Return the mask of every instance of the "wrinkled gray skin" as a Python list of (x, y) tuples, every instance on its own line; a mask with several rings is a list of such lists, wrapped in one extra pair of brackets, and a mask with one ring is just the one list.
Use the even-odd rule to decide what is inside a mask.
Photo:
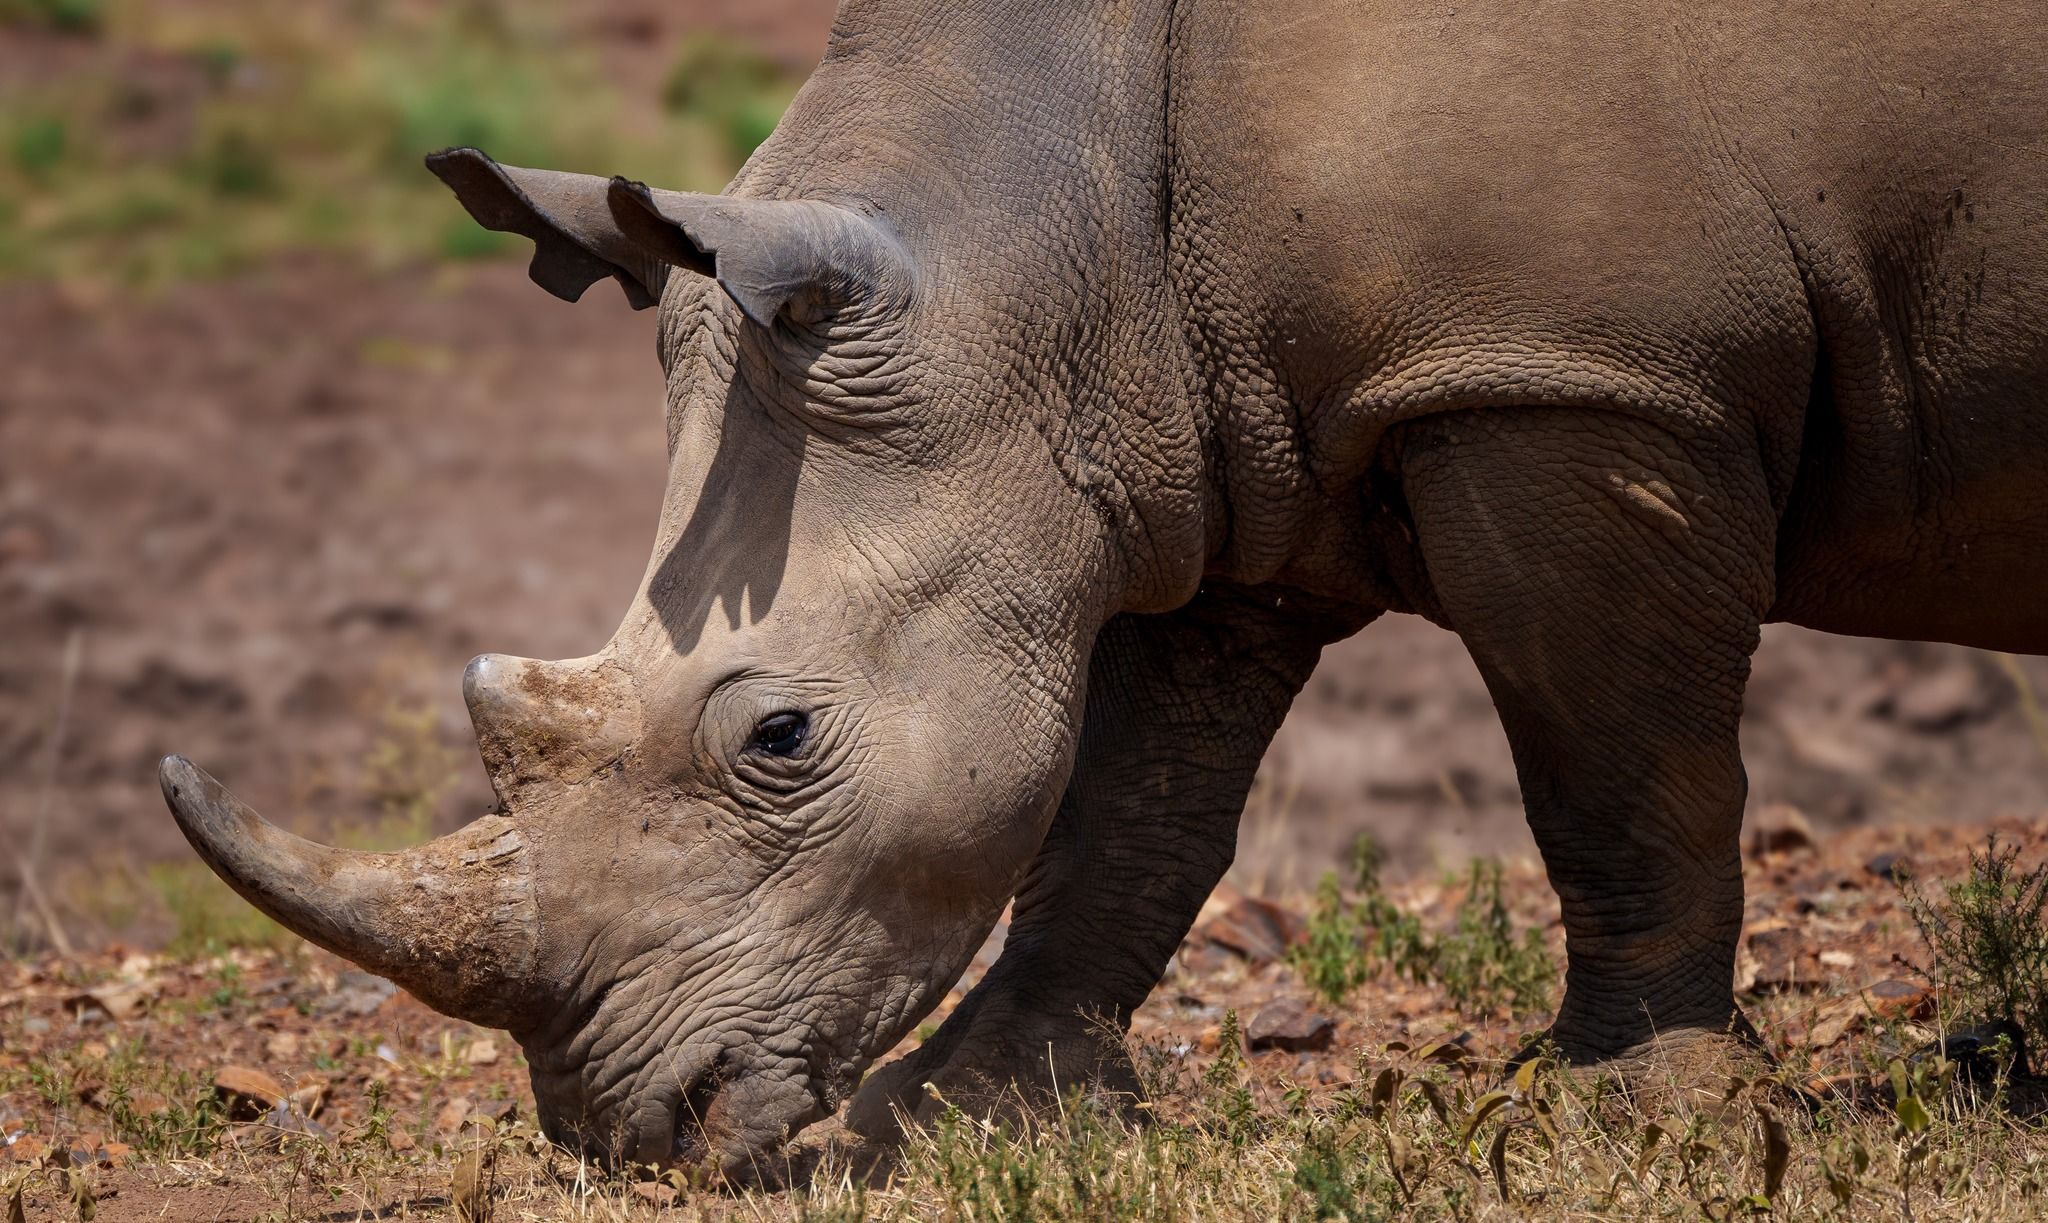
[(2031, 652), (2048, 647), (2048, 89), (2037, 5), (1723, 5), (1466, 2), (1451, 9), (1279, 0), (1071, 3), (848, 0), (823, 67), (724, 198), (497, 167), (470, 151), (433, 162), (481, 220), (538, 239), (535, 279), (567, 298), (607, 274), (658, 312), (669, 390), (670, 486), (648, 574), (613, 640), (587, 660), (473, 663), (468, 700), (505, 812), (405, 856), (343, 855), (277, 833), (182, 760), (165, 762), (165, 789), (200, 853), (267, 911), (455, 1014), (508, 1026), (524, 1046), (547, 1130), (619, 1159), (747, 1161), (849, 1096), (865, 1068), (933, 1006), (1013, 895), (1017, 914), (1003, 957), (932, 1041), (871, 1077), (850, 1118), (871, 1133), (929, 1106), (918, 1085), (982, 1102), (996, 1083), (1131, 1086), (1129, 1063), (1085, 1018), (1127, 1023), (1233, 854), (1234, 826), (1259, 757), (1322, 647), (1388, 610), (1422, 614), (1463, 636), (1500, 707), (1570, 940), (1566, 992), (1550, 1036), (1581, 1062), (1742, 1030), (1730, 983), (1741, 912), (1738, 713), (1761, 621)]

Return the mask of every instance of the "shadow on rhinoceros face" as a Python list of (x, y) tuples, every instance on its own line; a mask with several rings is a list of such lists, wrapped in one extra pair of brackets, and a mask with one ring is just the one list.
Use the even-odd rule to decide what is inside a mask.
[[(739, 630), (744, 615), (757, 623), (772, 610), (789, 558), (790, 518), (803, 456), (804, 439), (795, 438), (793, 449), (744, 428), (721, 428), (687, 523), (664, 552), (648, 586), (648, 598), (667, 630), (676, 653), (692, 652), (716, 606), (730, 630)], [(727, 384), (717, 419), (741, 422), (750, 408), (744, 386), (736, 380)]]

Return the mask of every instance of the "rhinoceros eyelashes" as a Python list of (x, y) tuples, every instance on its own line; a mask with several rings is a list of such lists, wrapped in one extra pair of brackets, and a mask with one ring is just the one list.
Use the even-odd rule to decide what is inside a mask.
[(529, 272), (534, 281), (563, 300), (574, 301), (595, 281), (609, 275), (618, 280), (636, 310), (657, 303), (671, 267), (715, 278), (751, 321), (766, 327), (798, 299), (831, 313), (892, 311), (907, 301), (914, 282), (913, 266), (900, 242), (879, 223), (850, 209), (814, 200), (775, 200), (662, 191), (630, 180), (503, 166), (472, 147), (429, 155), (427, 167), (450, 186), (471, 215), (486, 228), (527, 236), (537, 245)]

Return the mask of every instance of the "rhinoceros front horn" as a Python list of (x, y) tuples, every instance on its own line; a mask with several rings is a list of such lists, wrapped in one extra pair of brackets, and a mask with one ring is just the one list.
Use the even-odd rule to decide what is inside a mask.
[(160, 764), (160, 781), (167, 801), (188, 841), (213, 870), (245, 899), (282, 925), (322, 947), (394, 981), (440, 1011), (491, 1026), (516, 1026), (537, 952), (539, 930), (525, 843), (513, 822), (486, 815), (454, 833), (412, 850), (386, 854), (336, 849), (299, 838), (270, 823), (185, 758), (171, 755)]

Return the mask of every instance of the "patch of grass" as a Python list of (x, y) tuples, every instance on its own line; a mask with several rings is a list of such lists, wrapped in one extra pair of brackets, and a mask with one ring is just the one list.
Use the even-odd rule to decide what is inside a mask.
[(381, 813), (375, 821), (337, 828), (336, 843), (345, 847), (383, 852), (409, 848), (431, 838), (434, 817), (446, 793), (456, 782), (457, 754), (438, 738), (436, 713), (431, 705), (395, 700), (384, 706), (377, 735), (364, 761), (364, 788)]
[(1463, 897), (1456, 911), (1452, 930), (1428, 945), (1428, 975), (1442, 986), (1455, 1006), (1489, 1011), (1503, 1005), (1515, 1014), (1527, 1014), (1547, 1007), (1557, 971), (1540, 931), (1532, 926), (1517, 933), (1503, 899), (1501, 865), (1495, 860), (1475, 859), (1470, 865)]
[(1248, 1127), (1228, 1120), (1241, 1079), (1207, 1072), (1154, 1102), (1150, 1122), (1136, 1126), (1103, 1102), (1072, 1094), (1057, 1108), (1018, 1123), (990, 1124), (948, 1107), (928, 1130), (913, 1136), (887, 1184), (864, 1186), (827, 1166), (806, 1191), (781, 1199), (749, 1193), (736, 1217), (970, 1220), (1338, 1219), (1342, 1220), (1572, 1218), (1670, 1219), (1936, 1217), (2012, 1220), (2037, 1217), (2043, 1166), (2039, 1136), (1959, 1105), (1947, 1066), (1896, 1067), (1897, 1104), (1878, 1111), (1824, 1103), (1812, 1113), (1783, 1107), (1784, 1085), (1773, 1078), (1738, 1078), (1696, 1108), (1673, 1094), (1667, 1108), (1641, 1112), (1598, 1077), (1569, 1075), (1540, 1060), (1509, 1074), (1498, 1064), (1463, 1056), (1450, 1044), (1362, 1057), (1355, 1084), (1320, 1093), (1282, 1085), (1259, 1090)]
[(171, 955), (184, 957), (197, 956), (224, 946), (262, 948), (281, 950), (297, 945), (297, 938), (247, 903), (200, 861), (182, 861), (151, 865), (146, 876), (155, 895), (171, 918), (173, 931), (166, 948)]
[(49, 174), (63, 161), (68, 144), (68, 125), (62, 117), (45, 114), (26, 116), (16, 122), (9, 140), (11, 158), (15, 167), (24, 175), (39, 179)]
[(1304, 940), (1289, 950), (1288, 961), (1311, 989), (1331, 1003), (1343, 1003), (1355, 989), (1385, 972), (1442, 988), (1455, 1007), (1487, 1013), (1504, 1006), (1518, 1016), (1546, 1008), (1557, 971), (1539, 929), (1516, 930), (1503, 898), (1501, 866), (1495, 861), (1474, 859), (1469, 868), (1449, 931), (1433, 935), (1417, 915), (1405, 911), (1388, 896), (1380, 879), (1383, 856), (1371, 838), (1361, 838), (1353, 850), (1353, 892), (1348, 895), (1332, 872), (1320, 882)]
[(54, 1111), (73, 1110), (87, 1104), (102, 1121), (106, 1136), (132, 1146), (140, 1155), (156, 1157), (202, 1156), (212, 1152), (227, 1127), (227, 1118), (205, 1078), (154, 1052), (146, 1038), (132, 1038), (105, 1045), (79, 1043), (28, 1060), (17, 1070), (0, 1070), (0, 1096), (25, 1089), (43, 1107)]
[[(94, 54), (60, 79), (0, 84), (0, 195), (12, 205), (0, 235), (0, 274), (144, 287), (230, 271), (284, 250), (324, 248), (384, 266), (420, 258), (475, 258), (509, 252), (523, 245), (476, 228), (420, 162), (425, 154), (450, 145), (475, 144), (508, 163), (629, 176), (680, 189), (717, 190), (772, 127), (795, 86), (777, 67), (734, 42), (693, 44), (683, 58), (704, 85), (673, 109), (622, 95), (593, 52), (576, 44), (559, 9), (532, 0), (456, 5), (255, 6), (211, 0), (168, 6), (137, 0), (0, 0), (0, 18), (49, 26), (75, 22), (61, 12), (90, 10)], [(148, 75), (130, 70), (138, 59), (153, 65)]]
[(713, 35), (695, 35), (685, 40), (662, 92), (662, 103), (671, 115), (705, 120), (723, 136), (729, 155), (742, 161), (768, 138), (794, 93), (796, 82), (777, 63), (741, 42)]
[(2022, 870), (2017, 846), (2001, 846), (1995, 833), (1988, 836), (1983, 851), (1971, 851), (1968, 877), (1946, 884), (1933, 896), (1911, 881), (1900, 881), (1901, 898), (1933, 955), (1929, 974), (1955, 1018), (1968, 1022), (2003, 1021), (2016, 1025), (2036, 1052), (2048, 1047), (2048, 890), (2048, 862)]
[(101, 31), (105, 16), (105, 0), (0, 0), (0, 26), (19, 25), (44, 28), (72, 34), (93, 34)]

